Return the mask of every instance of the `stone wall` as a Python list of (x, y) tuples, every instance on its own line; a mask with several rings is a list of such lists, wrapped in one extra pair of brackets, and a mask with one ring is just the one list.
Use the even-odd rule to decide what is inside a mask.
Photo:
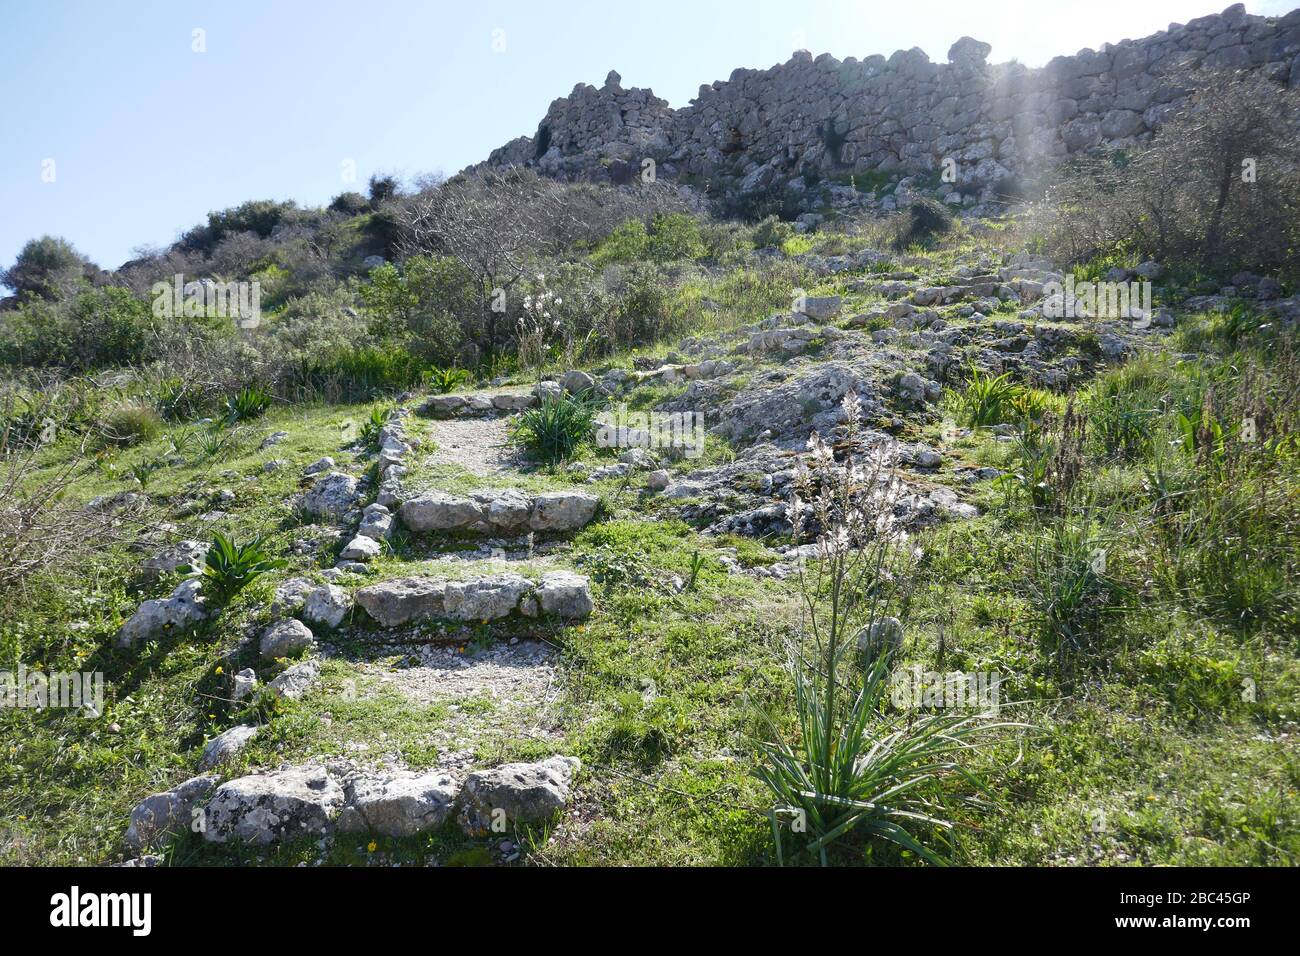
[(775, 186), (812, 167), (824, 174), (940, 170), (948, 159), (963, 192), (988, 194), (1006, 178), (1102, 145), (1125, 147), (1145, 142), (1190, 90), (1230, 71), (1252, 70), (1279, 84), (1300, 87), (1300, 8), (1282, 17), (1250, 16), (1240, 4), (1147, 37), (1055, 58), (1042, 68), (986, 63), (991, 46), (964, 36), (949, 51), (947, 63), (933, 63), (920, 48), (844, 61), (799, 51), (788, 62), (763, 70), (738, 69), (726, 80), (703, 86), (691, 104), (675, 111), (648, 89), (624, 89), (613, 71), (600, 89), (580, 83), (569, 96), (554, 100), (534, 137), (521, 137), (493, 152), (483, 166), (529, 165), (558, 178), (620, 181), (638, 173), (646, 158), (655, 160), (657, 175), (718, 178), (744, 192)]

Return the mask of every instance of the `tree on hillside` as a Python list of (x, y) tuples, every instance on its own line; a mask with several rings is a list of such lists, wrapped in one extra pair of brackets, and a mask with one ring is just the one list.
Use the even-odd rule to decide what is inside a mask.
[(521, 170), (513, 169), (498, 173), (478, 173), (460, 176), (415, 195), (402, 208), (403, 251), (407, 256), (433, 252), (454, 258), (472, 277), (478, 289), (478, 303), (488, 354), (495, 354), (500, 323), (512, 290), (540, 256), (558, 248), (556, 222), (567, 215), (561, 185)]
[(67, 295), (85, 278), (97, 272), (98, 268), (63, 238), (47, 235), (27, 242), (19, 254), (13, 266), (0, 273), (0, 279), (20, 297), (37, 297), (53, 300)]

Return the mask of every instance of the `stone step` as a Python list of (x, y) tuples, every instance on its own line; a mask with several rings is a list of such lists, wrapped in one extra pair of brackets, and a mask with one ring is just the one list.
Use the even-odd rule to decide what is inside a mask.
[(599, 502), (597, 495), (579, 491), (558, 491), (533, 495), (510, 489), (472, 492), (464, 497), (437, 491), (430, 491), (407, 500), (400, 505), (399, 516), (405, 528), (414, 532), (453, 531), (492, 534), (537, 532), (572, 532), (584, 527), (595, 515)]
[(377, 622), (386, 627), (395, 627), (418, 621), (442, 619), (484, 622), (516, 615), (527, 617), (551, 615), (564, 619), (581, 619), (589, 615), (593, 607), (589, 578), (571, 572), (560, 571), (544, 574), (537, 583), (511, 572), (465, 581), (452, 581), (426, 576), (405, 577), (369, 585), (354, 592), (355, 601)]

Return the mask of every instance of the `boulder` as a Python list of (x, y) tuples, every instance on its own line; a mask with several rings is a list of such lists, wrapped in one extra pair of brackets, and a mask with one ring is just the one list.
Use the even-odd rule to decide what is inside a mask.
[(567, 805), (573, 779), (581, 764), (578, 758), (557, 756), (535, 763), (513, 763), (470, 774), (462, 788), (459, 820), (463, 828), (472, 833), (488, 830), (498, 817), (511, 824), (545, 822)]
[(460, 497), (433, 490), (406, 501), (400, 507), (399, 514), (403, 523), (408, 529), (418, 532), (456, 530), (468, 528), (482, 520), (483, 515), (480, 505), (472, 499)]
[(303, 607), (303, 617), (309, 624), (326, 627), (331, 629), (336, 628), (342, 623), (351, 607), (352, 601), (343, 589), (333, 584), (327, 584), (316, 588), (307, 595)]
[(507, 573), (471, 581), (449, 582), (445, 586), (443, 601), (446, 616), (463, 621), (489, 621), (507, 616), (520, 607), (521, 600), (533, 590), (533, 584), (517, 574)]
[(561, 491), (538, 495), (534, 500), (529, 524), (532, 529), (539, 531), (571, 531), (584, 527), (594, 516), (599, 500), (597, 496), (585, 492)]
[(191, 830), (195, 804), (208, 796), (216, 786), (219, 778), (214, 774), (204, 774), (190, 779), (169, 790), (146, 797), (132, 810), (124, 841), (131, 850), (136, 851), (160, 846), (178, 835)]
[(263, 658), (269, 660), (294, 656), (312, 647), (314, 640), (313, 632), (303, 623), (295, 619), (288, 619), (274, 623), (263, 631), (260, 640), (260, 653)]
[(118, 632), (115, 643), (117, 647), (126, 648), (195, 626), (207, 618), (207, 612), (204, 599), (200, 592), (201, 582), (194, 578), (181, 582), (166, 599), (153, 599), (143, 602), (131, 618), (126, 621)]
[(200, 771), (210, 770), (238, 756), (259, 732), (260, 728), (255, 726), (237, 725), (216, 736), (206, 744), (199, 762)]
[(293, 665), (270, 682), (269, 687), (277, 695), (294, 700), (299, 699), (309, 691), (319, 677), (320, 667), (319, 662), (313, 659)]
[(350, 786), (347, 802), (338, 819), (338, 829), (342, 832), (373, 832), (396, 838), (412, 836), (441, 826), (451, 813), (460, 790), (460, 782), (452, 775), (442, 770), (419, 774), (409, 771), (400, 771), (390, 776), (356, 781)]
[(318, 837), (326, 832), (343, 807), (345, 796), (342, 787), (321, 766), (306, 766), (237, 778), (219, 787), (208, 804), (205, 837), (209, 842), (222, 843), (230, 842), (263, 846), (282, 840), (304, 837)]
[(572, 370), (565, 373), (562, 377), (560, 383), (563, 389), (567, 392), (574, 394), (592, 389), (596, 385), (593, 377), (587, 373), (579, 370)]
[(358, 533), (340, 552), (339, 557), (342, 561), (367, 562), (378, 557), (382, 552), (382, 546), (378, 540)]
[(536, 596), (539, 610), (543, 614), (549, 614), (568, 619), (584, 618), (590, 614), (593, 608), (589, 578), (566, 570), (546, 574), (542, 577)]
[(355, 600), (370, 616), (382, 625), (388, 627), (400, 626), (413, 621), (442, 616), (445, 582), (426, 578), (409, 577), (382, 582), (359, 589), (355, 594)]
[(359, 497), (356, 478), (341, 472), (332, 472), (317, 479), (310, 490), (303, 495), (300, 505), (301, 511), (312, 518), (330, 520), (340, 520), (356, 503)]

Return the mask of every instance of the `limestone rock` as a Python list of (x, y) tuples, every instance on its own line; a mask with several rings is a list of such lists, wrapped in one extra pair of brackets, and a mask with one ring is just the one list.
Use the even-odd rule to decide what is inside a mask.
[(567, 806), (573, 779), (582, 764), (577, 758), (557, 756), (535, 763), (514, 763), (470, 774), (461, 792), (462, 808), (459, 818), (462, 826), (469, 832), (480, 832), (491, 827), (495, 815), (503, 816), (509, 824), (544, 822)]
[(412, 621), (438, 617), (443, 613), (443, 596), (446, 582), (426, 578), (410, 577), (381, 582), (359, 589), (355, 594), (356, 602), (373, 618), (385, 627), (401, 626)]
[(295, 656), (314, 645), (314, 637), (311, 630), (301, 622), (295, 619), (288, 619), (274, 623), (264, 630), (260, 639), (260, 653), (263, 658), (269, 660)]
[(303, 607), (303, 617), (310, 624), (326, 627), (331, 629), (336, 628), (342, 623), (353, 604), (347, 593), (337, 585), (328, 584), (316, 588), (307, 595)]
[(270, 682), (269, 688), (280, 696), (290, 699), (299, 699), (308, 692), (318, 679), (321, 665), (313, 659), (293, 665)]
[(209, 842), (222, 843), (231, 842), (263, 846), (282, 840), (323, 835), (343, 807), (345, 794), (341, 786), (322, 766), (305, 766), (238, 778), (220, 786), (208, 804), (205, 837)]
[(260, 728), (255, 726), (237, 725), (216, 736), (205, 745), (198, 768), (202, 771), (213, 769), (239, 755), (259, 732)]
[(219, 778), (213, 773), (192, 778), (169, 790), (146, 797), (131, 812), (130, 823), (123, 842), (135, 852), (150, 847), (158, 847), (191, 828), (195, 804), (208, 796), (216, 786)]
[(177, 586), (168, 598), (148, 600), (142, 603), (132, 617), (125, 622), (119, 631), (115, 643), (117, 647), (126, 648), (195, 626), (208, 617), (204, 599), (200, 592), (201, 582), (195, 579), (188, 579)]
[(451, 813), (460, 791), (460, 782), (452, 775), (442, 770), (419, 774), (409, 771), (400, 771), (390, 776), (377, 779), (362, 779), (352, 783), (346, 804), (338, 820), (338, 829), (342, 832), (373, 832), (396, 838), (412, 836), (441, 826)]

